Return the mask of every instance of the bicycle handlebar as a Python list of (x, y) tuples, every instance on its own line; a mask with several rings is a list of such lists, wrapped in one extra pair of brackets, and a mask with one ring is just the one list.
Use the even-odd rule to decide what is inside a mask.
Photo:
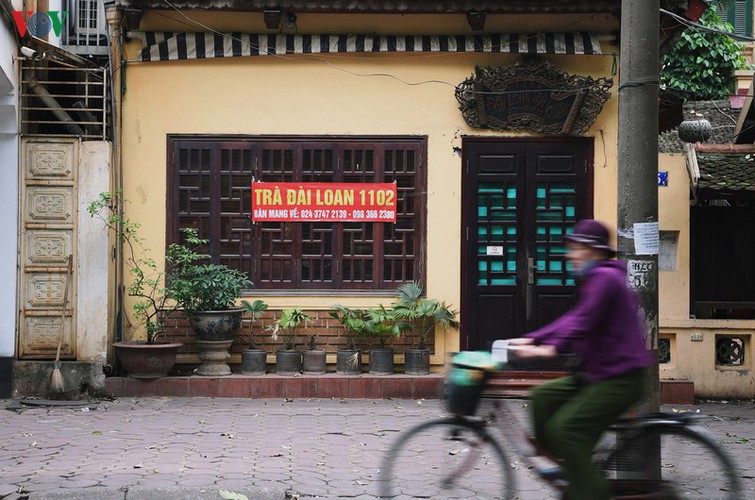
[[(501, 339), (493, 342), (491, 349), (491, 355), (493, 360), (500, 365), (504, 367), (511, 364), (511, 359), (516, 360), (516, 356), (509, 357), (509, 352), (514, 352), (527, 348), (528, 344), (514, 345), (510, 345), (511, 339)], [(570, 352), (568, 353), (561, 353), (558, 355), (561, 359), (565, 359), (564, 367), (565, 371), (572, 372), (578, 372), (581, 366), (581, 358)]]

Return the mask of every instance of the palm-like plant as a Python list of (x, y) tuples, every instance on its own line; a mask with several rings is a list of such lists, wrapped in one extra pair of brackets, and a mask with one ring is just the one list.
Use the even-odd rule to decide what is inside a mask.
[(445, 329), (451, 328), (458, 328), (459, 324), (456, 319), (457, 311), (453, 310), (443, 302), (422, 297), (423, 289), (421, 283), (414, 281), (402, 284), (397, 290), (397, 300), (392, 306), (393, 313), (398, 318), (408, 321), (412, 328), (419, 333), (419, 340), (418, 349), (427, 349), (426, 338), (439, 325)]
[(263, 312), (267, 310), (268, 305), (261, 300), (258, 299), (251, 303), (246, 300), (242, 300), (241, 302), (245, 312), (249, 313), (251, 317), (248, 333), (244, 335), (244, 339), (249, 349), (256, 349), (256, 344), (254, 340), (254, 336), (253, 327), (255, 323), (261, 316)]
[(365, 333), (373, 338), (377, 338), (379, 342), (379, 347), (385, 348), (389, 338), (394, 337), (398, 337), (405, 331), (411, 330), (412, 326), (408, 322), (400, 320), (393, 311), (386, 309), (382, 304), (376, 308), (368, 310), (366, 313)]
[(311, 323), (312, 318), (301, 310), (302, 309), (283, 309), (279, 318), (271, 325), (266, 329), (272, 331), (272, 340), (277, 340), (279, 335), (282, 338), (284, 350), (294, 350), (297, 331), (299, 327), (307, 325)]
[(346, 330), (346, 350), (356, 350), (356, 340), (360, 335), (364, 335), (367, 331), (367, 321), (366, 312), (361, 309), (353, 309), (342, 305), (336, 304), (328, 314), (339, 322)]

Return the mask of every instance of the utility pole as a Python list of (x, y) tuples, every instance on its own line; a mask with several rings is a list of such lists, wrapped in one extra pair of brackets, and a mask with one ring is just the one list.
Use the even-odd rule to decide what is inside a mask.
[(636, 410), (643, 412), (657, 412), (660, 406), (659, 373), (657, 361), (658, 326), (658, 131), (659, 59), (659, 0), (622, 0), (621, 23), (618, 146), (618, 256), (628, 264), (628, 284), (636, 290), (640, 298), (640, 307), (646, 330), (646, 346), (656, 361), (652, 366), (648, 395)]

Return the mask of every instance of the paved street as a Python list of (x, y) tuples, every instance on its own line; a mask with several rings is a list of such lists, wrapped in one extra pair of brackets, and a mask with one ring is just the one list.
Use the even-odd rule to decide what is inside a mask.
[[(446, 414), (441, 400), (272, 399), (211, 398), (125, 398), (112, 401), (98, 401), (82, 407), (29, 407), (0, 411), (0, 499), (28, 498), (32, 500), (76, 499), (220, 499), (220, 489), (243, 493), (250, 499), (313, 498), (375, 498), (379, 460), (400, 431), (423, 420)], [(702, 421), (735, 459), (746, 490), (743, 498), (755, 500), (755, 403), (749, 402), (705, 402), (692, 406), (663, 406), (665, 411), (697, 411), (710, 417)], [(558, 496), (537, 480), (513, 457), (520, 499), (554, 499)], [(526, 411), (524, 400), (507, 401), (518, 412)], [(19, 406), (17, 402), (0, 401), (2, 408)]]

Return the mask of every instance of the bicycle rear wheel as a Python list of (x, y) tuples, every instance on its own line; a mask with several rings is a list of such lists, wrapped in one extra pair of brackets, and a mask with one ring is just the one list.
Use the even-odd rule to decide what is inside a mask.
[(383, 459), (379, 482), (379, 491), (381, 498), (486, 499), (513, 499), (514, 484), (513, 475), (501, 445), (488, 432), (481, 423), (473, 423), (457, 418), (448, 418), (423, 423), (402, 433)]
[[(662, 500), (698, 499), (713, 500), (741, 500), (739, 481), (733, 470), (733, 463), (721, 448), (701, 429), (685, 427), (657, 427), (644, 430), (634, 436), (630, 435), (607, 460), (605, 465), (618, 490), (628, 494), (639, 491), (643, 498)], [(660, 441), (660, 458), (653, 452)]]

